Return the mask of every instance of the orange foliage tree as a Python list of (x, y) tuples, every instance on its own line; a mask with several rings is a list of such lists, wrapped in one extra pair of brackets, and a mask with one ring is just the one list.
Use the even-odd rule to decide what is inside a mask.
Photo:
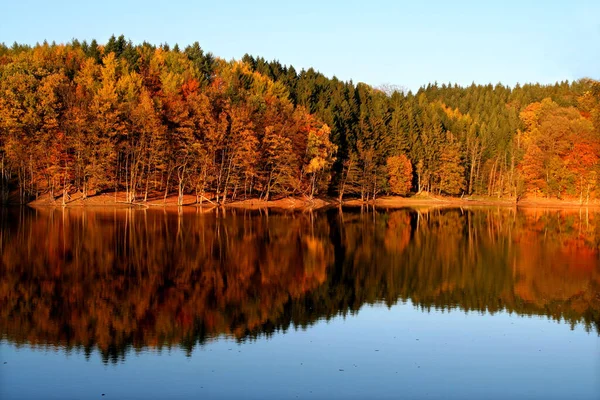
[(598, 164), (600, 157), (600, 136), (595, 131), (592, 123), (573, 107), (561, 107), (550, 99), (546, 99), (539, 103), (534, 103), (526, 108), (521, 114), (521, 119), (526, 129), (522, 135), (522, 144), (525, 152), (518, 168), (524, 179), (527, 191), (531, 193), (540, 193), (548, 197), (569, 198), (578, 198), (582, 201), (587, 201), (594, 192), (597, 184), (596, 180)]
[(393, 193), (401, 195), (405, 195), (409, 193), (412, 186), (412, 165), (409, 159), (404, 154), (403, 155), (388, 157), (386, 164), (389, 182), (390, 190)]

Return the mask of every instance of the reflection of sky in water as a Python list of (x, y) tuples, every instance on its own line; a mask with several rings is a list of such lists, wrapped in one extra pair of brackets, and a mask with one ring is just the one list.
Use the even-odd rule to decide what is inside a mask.
[(147, 399), (154, 398), (249, 398), (253, 399), (318, 398), (401, 398), (572, 399), (600, 399), (600, 340), (596, 332), (587, 333), (580, 324), (573, 331), (568, 324), (551, 321), (544, 317), (521, 317), (501, 312), (493, 315), (461, 312), (421, 312), (409, 304), (389, 308), (382, 306), (364, 306), (357, 315), (320, 322), (304, 331), (290, 329), (287, 333), (239, 344), (229, 339), (222, 339), (195, 348), (190, 358), (175, 345), (173, 350), (130, 352), (123, 363), (104, 365), (97, 352), (86, 362), (83, 353), (74, 351), (65, 357), (64, 351), (19, 349), (4, 341), (0, 346), (1, 373), (0, 399), (38, 399), (100, 398), (103, 392), (107, 398)]

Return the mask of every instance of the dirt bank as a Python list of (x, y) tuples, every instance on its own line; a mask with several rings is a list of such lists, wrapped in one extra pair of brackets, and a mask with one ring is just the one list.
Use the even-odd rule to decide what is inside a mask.
[[(596, 200), (583, 204), (576, 200), (566, 200), (535, 198), (527, 198), (516, 202), (512, 199), (480, 197), (451, 197), (424, 195), (409, 197), (385, 196), (366, 202), (356, 199), (345, 200), (342, 204), (346, 206), (359, 206), (370, 205), (393, 208), (399, 207), (434, 206), (450, 207), (455, 206), (484, 206), (561, 208), (579, 208), (586, 207), (595, 208), (600, 207), (600, 202)], [(95, 206), (106, 207), (177, 207), (177, 195), (169, 196), (165, 199), (163, 195), (157, 194), (150, 196), (147, 201), (136, 201), (132, 204), (125, 202), (126, 195), (123, 191), (115, 193), (103, 193), (85, 198), (79, 193), (72, 194), (65, 202), (65, 207), (91, 207)], [(325, 199), (319, 198), (311, 199), (299, 197), (286, 197), (268, 201), (257, 199), (252, 199), (229, 202), (224, 206), (228, 208), (249, 209), (276, 208), (289, 210), (318, 209), (330, 206), (336, 206), (340, 204), (334, 199)], [(52, 198), (47, 194), (28, 204), (35, 207), (63, 207), (62, 197)], [(184, 195), (183, 202), (183, 207), (197, 207), (210, 208), (219, 206), (213, 201), (205, 199), (198, 203), (195, 195)]]
[[(175, 195), (169, 196), (165, 199), (163, 195), (156, 195), (150, 196), (146, 201), (140, 200), (133, 203), (127, 203), (125, 192), (107, 193), (90, 196), (84, 199), (80, 193), (72, 194), (69, 199), (65, 199), (64, 207), (143, 207), (147, 208), (160, 207), (177, 207), (178, 198)], [(326, 207), (333, 203), (323, 199), (312, 199), (296, 197), (286, 197), (269, 201), (257, 199), (251, 199), (226, 203), (224, 207), (231, 208), (255, 209), (274, 208), (291, 210), (296, 209), (316, 209)], [(199, 203), (195, 195), (184, 195), (182, 207), (196, 207), (211, 208), (219, 206), (213, 200), (203, 199)], [(44, 195), (29, 203), (30, 206), (37, 207), (63, 207), (63, 201), (62, 196), (53, 199), (48, 195)]]

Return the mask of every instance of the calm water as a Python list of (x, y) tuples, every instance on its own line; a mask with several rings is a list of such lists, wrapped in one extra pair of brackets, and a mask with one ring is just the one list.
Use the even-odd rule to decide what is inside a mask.
[(243, 399), (511, 399), (600, 399), (600, 213), (589, 211), (474, 209), (331, 210), (312, 213), (219, 212), (107, 209), (32, 210), (25, 208), (0, 211), (0, 399), (148, 399), (152, 398)]

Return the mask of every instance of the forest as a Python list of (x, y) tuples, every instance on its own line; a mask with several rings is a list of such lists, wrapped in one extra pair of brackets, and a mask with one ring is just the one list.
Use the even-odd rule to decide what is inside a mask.
[(102, 193), (120, 193), (127, 204), (175, 195), (180, 206), (185, 195), (216, 204), (247, 199), (269, 200), (288, 196), (372, 200), (383, 195), (412, 195), (473, 196), (519, 200), (525, 198), (567, 199), (587, 203), (600, 197), (600, 83), (589, 79), (545, 85), (483, 85), (427, 84), (414, 93), (393, 87), (375, 88), (363, 83), (345, 82), (310, 69), (297, 71), (294, 67), (246, 54), (241, 60), (226, 61), (204, 51), (198, 42), (186, 47), (132, 43), (121, 35), (103, 44), (74, 40), (66, 44), (0, 45), (0, 203), (27, 203), (44, 196), (60, 204), (76, 193), (83, 199)]

